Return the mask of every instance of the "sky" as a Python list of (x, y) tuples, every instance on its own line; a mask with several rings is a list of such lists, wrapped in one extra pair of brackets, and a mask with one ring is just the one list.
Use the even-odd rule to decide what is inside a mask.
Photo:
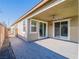
[(25, 13), (27, 12), (40, 2), (42, 0), (0, 0), (0, 22), (2, 22), (8, 25), (9, 26), (12, 24), (18, 19)]

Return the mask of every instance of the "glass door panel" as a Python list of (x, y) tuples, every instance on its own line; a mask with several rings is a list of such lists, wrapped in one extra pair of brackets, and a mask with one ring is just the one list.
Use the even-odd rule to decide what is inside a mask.
[(46, 24), (44, 22), (44, 32), (43, 33), (45, 38), (46, 34)]
[(39, 33), (40, 37), (46, 37), (46, 23), (44, 23), (40, 22), (39, 25), (40, 26), (39, 29)]
[(54, 30), (55, 33), (55, 37), (60, 37), (60, 22), (56, 22), (55, 25), (55, 32)]
[(61, 22), (61, 36), (63, 36), (67, 37), (68, 35), (68, 22), (66, 20), (65, 22)]
[(43, 36), (43, 24), (40, 22), (39, 34), (41, 36)]

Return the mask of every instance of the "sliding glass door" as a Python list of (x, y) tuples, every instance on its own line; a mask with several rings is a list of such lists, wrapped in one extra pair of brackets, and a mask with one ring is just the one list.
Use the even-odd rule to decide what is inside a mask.
[(42, 38), (46, 37), (46, 23), (40, 22), (39, 23), (39, 37)]
[(61, 39), (67, 39), (68, 37), (68, 21), (62, 21), (58, 22), (55, 22), (54, 25), (54, 37)]
[(55, 32), (54, 30), (55, 34), (55, 37), (60, 37), (60, 22), (56, 22), (58, 23), (55, 23)]

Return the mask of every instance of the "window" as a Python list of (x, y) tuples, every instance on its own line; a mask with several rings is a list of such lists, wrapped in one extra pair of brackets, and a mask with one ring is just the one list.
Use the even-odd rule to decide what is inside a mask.
[(25, 25), (25, 21), (23, 21), (23, 29), (24, 33), (26, 30)]
[(36, 28), (37, 30), (36, 25), (37, 25), (36, 22), (37, 21), (31, 20), (31, 32), (36, 32), (37, 31)]

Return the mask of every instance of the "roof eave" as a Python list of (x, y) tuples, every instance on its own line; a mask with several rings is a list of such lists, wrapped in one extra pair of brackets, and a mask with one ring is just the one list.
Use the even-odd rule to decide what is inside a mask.
[(26, 13), (18, 19), (15, 23), (10, 26), (12, 26), (16, 24), (21, 21), (21, 20), (29, 15), (37, 9), (44, 5), (46, 3), (50, 1), (51, 0), (42, 0), (40, 3), (35, 6), (30, 10), (29, 9), (28, 13)]

